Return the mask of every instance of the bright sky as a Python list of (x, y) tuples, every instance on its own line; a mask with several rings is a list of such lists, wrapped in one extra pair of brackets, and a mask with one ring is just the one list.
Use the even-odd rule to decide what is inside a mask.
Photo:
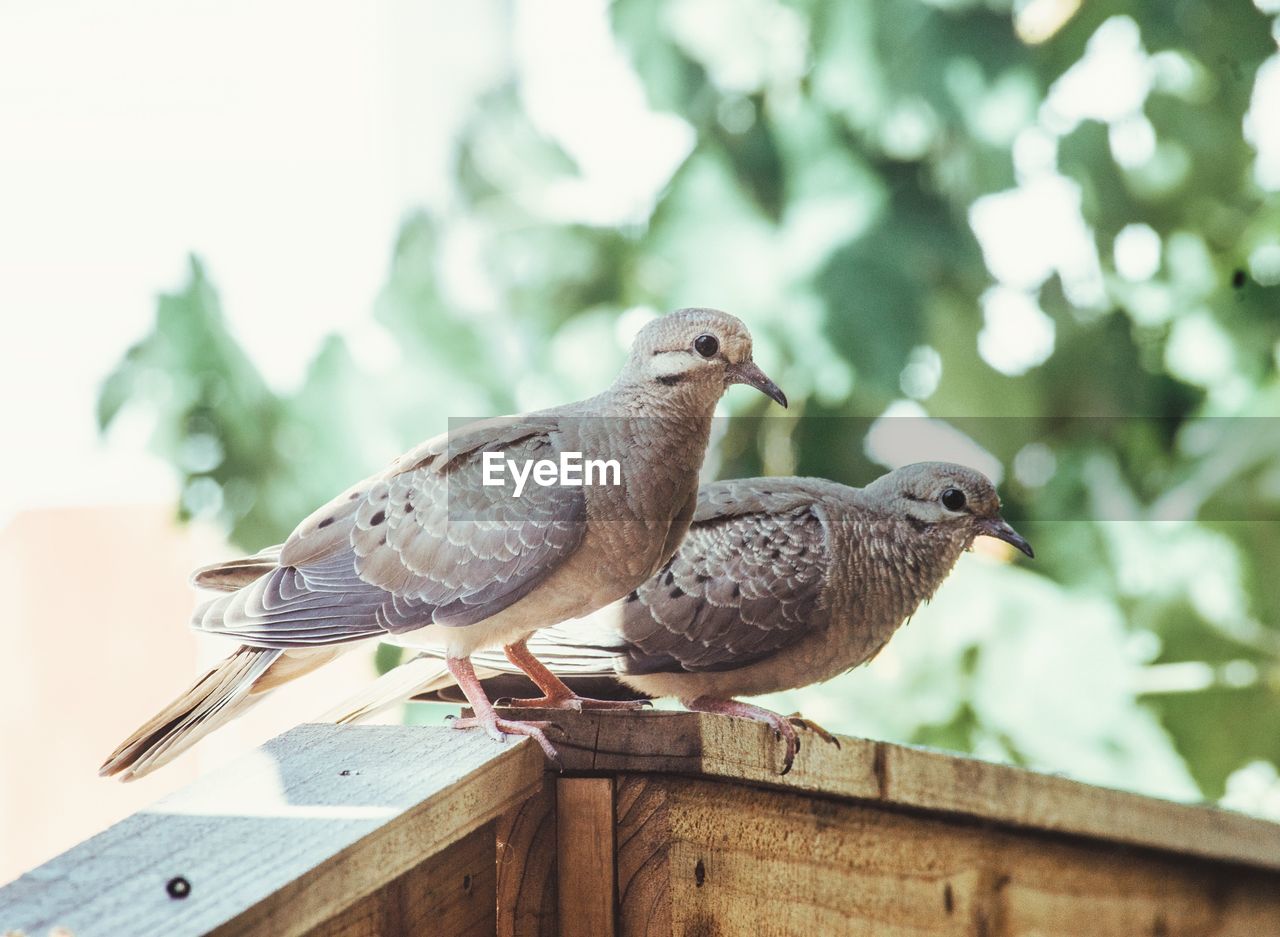
[(128, 345), (150, 327), (156, 294), (181, 282), (188, 251), (205, 257), (238, 336), (276, 384), (294, 383), (324, 333), (364, 320), (385, 273), (399, 218), (410, 207), (444, 199), (449, 136), (477, 88), (499, 64), (497, 3), (416, 5), (408, 0), (332, 5), (237, 0), (180, 4), (151, 0), (113, 6), (63, 0), (38, 5), (7, 5), (0, 18), (0, 308), (5, 339), (0, 345), (0, 387), (6, 455), (0, 467), (0, 519), (22, 505), (149, 498), (171, 485), (167, 470), (137, 453), (136, 438), (105, 453), (97, 444), (92, 412), (97, 386)]

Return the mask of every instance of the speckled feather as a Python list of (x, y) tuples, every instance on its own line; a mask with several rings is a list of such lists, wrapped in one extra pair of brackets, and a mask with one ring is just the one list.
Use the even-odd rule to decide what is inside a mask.
[(634, 591), (623, 603), (617, 669), (626, 674), (715, 671), (737, 668), (772, 655), (808, 630), (825, 628), (828, 618), (822, 599), (829, 556), (823, 506), (804, 489), (761, 479), (718, 483), (702, 487), (693, 527), (666, 569)]

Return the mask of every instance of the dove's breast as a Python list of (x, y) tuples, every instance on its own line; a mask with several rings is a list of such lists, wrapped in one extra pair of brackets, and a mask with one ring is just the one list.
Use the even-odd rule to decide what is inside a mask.
[(586, 455), (615, 454), (621, 465), (620, 485), (585, 485), (586, 514), (582, 539), (575, 551), (546, 576), (540, 587), (492, 617), (465, 627), (451, 628), (434, 625), (393, 639), (406, 646), (445, 645), (453, 656), (465, 656), (479, 649), (519, 641), (538, 629), (589, 614), (621, 598), (650, 578), (669, 558), (685, 534), (696, 502), (697, 474), (705, 449), (709, 427), (706, 421), (660, 421), (655, 418), (603, 421), (599, 426), (585, 425), (574, 428), (575, 436), (560, 445), (576, 447)]

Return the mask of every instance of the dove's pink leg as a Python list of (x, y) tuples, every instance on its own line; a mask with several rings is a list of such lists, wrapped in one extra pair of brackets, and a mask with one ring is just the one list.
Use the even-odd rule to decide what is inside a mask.
[(559, 766), (559, 755), (544, 735), (543, 728), (551, 723), (544, 722), (524, 722), (498, 718), (476, 674), (469, 658), (447, 657), (446, 662), (447, 668), (466, 697), (474, 713), (471, 717), (453, 719), (452, 728), (463, 729), (478, 726), (484, 728), (491, 737), (499, 741), (504, 741), (504, 733), (531, 737), (537, 742), (551, 761)]
[(799, 716), (785, 717), (761, 707), (730, 699), (718, 699), (710, 697), (699, 697), (694, 699), (680, 701), (688, 710), (725, 715), (763, 723), (771, 727), (785, 740), (786, 750), (782, 775), (789, 772), (799, 748), (799, 741), (796, 731), (796, 723), (817, 733), (826, 740), (840, 747), (835, 737)]
[(530, 652), (525, 639), (504, 647), (504, 652), (509, 661), (527, 675), (543, 692), (545, 696), (528, 699), (514, 699), (509, 702), (514, 707), (581, 710), (589, 709), (637, 710), (650, 705), (648, 700), (597, 700), (579, 696)]

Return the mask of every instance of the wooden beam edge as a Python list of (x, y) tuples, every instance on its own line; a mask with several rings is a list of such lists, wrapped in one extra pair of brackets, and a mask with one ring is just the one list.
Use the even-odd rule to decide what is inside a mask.
[[(840, 799), (957, 816), (1026, 830), (1081, 837), (1212, 860), (1280, 871), (1280, 824), (1209, 805), (1179, 803), (940, 751), (844, 736), (828, 742), (813, 732), (801, 730), (801, 749), (789, 774), (780, 775), (782, 744), (762, 725), (718, 715), (658, 710), (639, 713), (591, 712), (553, 714), (559, 729), (550, 732), (569, 773), (592, 774), (643, 772), (700, 776)], [(536, 718), (534, 711), (515, 711), (513, 718)]]
[[(512, 740), (510, 751), (499, 751), (496, 756), (340, 851), (212, 931), (208, 937), (234, 936), (289, 937), (303, 934), (334, 916), (335, 908), (314, 901), (316, 892), (331, 894), (338, 913), (405, 874), (431, 856), (448, 848), (538, 792), (545, 782), (545, 757), (531, 739)], [(287, 910), (283, 920), (275, 912), (283, 905)]]
[[(448, 730), (397, 726), (307, 725), (297, 726), (258, 749), (102, 831), (0, 888), (0, 933), (15, 928), (35, 935), (60, 926), (80, 934), (104, 930), (170, 937), (233, 933), (284, 936), (302, 933), (388, 884), (433, 854), (474, 832), (545, 784), (545, 758), (529, 739), (502, 744)], [(186, 887), (181, 895), (168, 889), (175, 881)]]

